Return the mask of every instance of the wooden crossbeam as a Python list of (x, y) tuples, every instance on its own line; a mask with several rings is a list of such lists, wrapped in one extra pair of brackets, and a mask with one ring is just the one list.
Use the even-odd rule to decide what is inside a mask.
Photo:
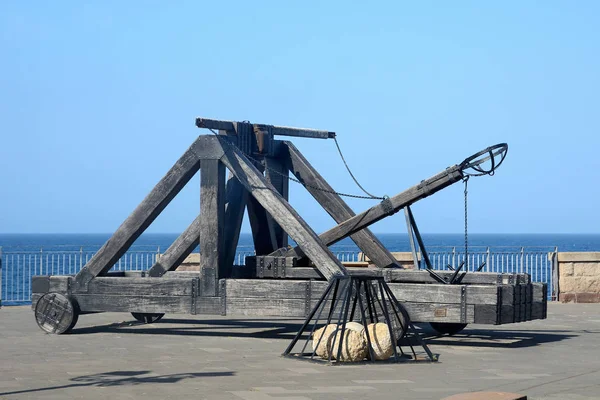
[(148, 276), (155, 277), (159, 277), (168, 271), (172, 271), (176, 269), (199, 244), (200, 228), (200, 216), (198, 216), (188, 227), (171, 245), (158, 259), (148, 271)]
[[(341, 223), (355, 216), (354, 212), (340, 196), (336, 194), (334, 190), (301, 153), (291, 142), (286, 141), (282, 142), (286, 149), (289, 159), (289, 167), (291, 171), (305, 186), (309, 192), (337, 223)], [(386, 267), (398, 264), (394, 257), (383, 245), (371, 231), (365, 228), (349, 236), (365, 254), (379, 267)]]
[[(272, 126), (272, 135), (312, 138), (326, 139), (335, 137), (335, 132), (313, 129), (278, 126)], [(222, 130), (230, 132), (234, 132), (237, 123), (232, 121), (217, 120), (204, 118), (196, 118), (196, 126), (200, 128), (204, 128), (216, 130)], [(254, 124), (257, 125), (265, 125), (263, 124)]]
[(221, 160), (238, 179), (248, 191), (265, 209), (271, 216), (288, 234), (300, 247), (327, 279), (335, 275), (347, 275), (346, 269), (336, 257), (329, 250), (310, 227), (266, 179), (248, 160), (241, 151), (229, 143), (226, 137), (219, 136), (220, 141), (224, 148), (224, 154)]
[(109, 271), (134, 242), (165, 208), (199, 169), (200, 165), (198, 161), (198, 151), (204, 151), (204, 147), (212, 150), (212, 146), (206, 146), (206, 136), (202, 136), (197, 139), (131, 214), (121, 225), (112, 236), (81, 270), (75, 278), (75, 290), (86, 290), (87, 284), (95, 277)]
[[(463, 178), (463, 174), (458, 166), (454, 166), (420, 183), (397, 195), (390, 198), (387, 207), (383, 202), (339, 224), (333, 228), (318, 236), (328, 247), (333, 244), (369, 226), (409, 205), (461, 180)], [(297, 246), (286, 253), (286, 256), (294, 256), (300, 258), (304, 256), (302, 249)]]

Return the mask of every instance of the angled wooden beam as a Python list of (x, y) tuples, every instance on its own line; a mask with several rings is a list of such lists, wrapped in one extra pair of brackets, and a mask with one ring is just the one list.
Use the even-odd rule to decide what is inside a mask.
[(225, 137), (219, 137), (225, 151), (222, 160), (229, 170), (233, 173), (249, 192), (265, 209), (274, 219), (302, 249), (324, 276), (328, 279), (335, 275), (347, 275), (347, 270), (335, 256), (329, 250), (310, 227), (297, 213), (290, 205), (237, 148), (229, 144)]
[[(199, 152), (214, 151), (214, 146), (210, 145), (211, 140), (206, 141), (207, 136), (200, 136), (190, 147), (115, 232), (111, 237), (89, 261), (76, 276), (74, 290), (87, 290), (87, 283), (97, 276), (108, 272), (133, 243), (164, 209), (199, 169)], [(217, 152), (215, 156), (221, 156)]]
[(168, 271), (172, 271), (176, 269), (199, 244), (200, 228), (200, 216), (198, 216), (188, 227), (157, 260), (153, 266), (148, 271), (148, 276), (155, 277), (159, 277)]
[(223, 251), (224, 257), (223, 265), (225, 277), (230, 277), (235, 259), (235, 256), (240, 234), (245, 208), (246, 208), (248, 193), (235, 176), (231, 175), (227, 182), (227, 189), (224, 236), (224, 247)]
[(200, 174), (201, 178), (200, 193), (200, 247), (201, 295), (206, 296), (217, 296), (217, 283), (220, 276), (226, 274), (224, 266), (224, 256), (223, 252), (224, 244), (225, 200), (225, 169), (223, 163), (217, 159), (202, 159), (201, 164), (202, 170)]
[[(269, 181), (282, 196), (287, 201), (289, 201), (289, 182), (288, 178), (289, 172), (285, 159), (279, 158), (266, 157), (264, 161), (266, 169), (266, 175), (267, 181)], [(274, 237), (276, 248), (288, 247), (288, 236), (287, 234), (280, 225), (273, 221)]]
[[(285, 141), (282, 143), (289, 156), (289, 169), (295, 175), (297, 179), (303, 183), (309, 192), (337, 223), (341, 223), (355, 216), (354, 212), (340, 196), (336, 194), (334, 190), (326, 181), (312, 166), (309, 162), (295, 146), (291, 142)], [(367, 255), (374, 264), (380, 267), (396, 266), (397, 262), (393, 255), (388, 251), (374, 234), (366, 228), (350, 235), (351, 239), (355, 242), (365, 255)]]
[[(318, 236), (328, 247), (333, 244), (369, 226), (409, 205), (461, 180), (463, 175), (459, 166), (454, 166), (430, 178), (387, 200), (339, 224), (333, 228)], [(302, 249), (298, 246), (286, 252), (286, 256), (294, 256), (300, 258), (304, 256)]]

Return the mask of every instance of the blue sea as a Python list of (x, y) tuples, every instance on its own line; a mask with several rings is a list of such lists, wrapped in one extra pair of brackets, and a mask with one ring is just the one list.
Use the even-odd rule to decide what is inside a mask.
[[(523, 247), (529, 248), (552, 249), (556, 248), (560, 251), (600, 251), (600, 234), (469, 234), (469, 247), (478, 248), (490, 247), (492, 249), (508, 248), (517, 249)], [(112, 235), (108, 234), (0, 234), (0, 247), (4, 252), (17, 251), (60, 251), (97, 250)], [(155, 234), (151, 233), (142, 235), (134, 244), (132, 248), (138, 250), (150, 250), (159, 249), (163, 251), (177, 238), (179, 234)], [(464, 247), (464, 234), (423, 234), (423, 239), (427, 248), (454, 247)], [(410, 246), (407, 233), (400, 234), (378, 234), (377, 236), (390, 251), (410, 251)], [(359, 251), (350, 239), (346, 239), (331, 247), (335, 250)], [(244, 248), (250, 248), (253, 242), (249, 232), (240, 236), (239, 247)]]
[[(65, 275), (77, 273), (111, 235), (107, 234), (0, 234), (0, 254), (2, 278), (0, 284), (3, 305), (27, 304), (30, 300), (31, 275)], [(470, 234), (469, 239), (469, 260), (467, 269), (473, 270), (485, 260), (487, 264), (485, 272), (526, 272), (531, 274), (532, 280), (547, 283), (552, 287), (552, 266), (547, 254), (557, 250), (562, 252), (587, 251), (600, 251), (600, 234)], [(113, 270), (143, 270), (149, 268), (156, 259), (156, 255), (165, 251), (177, 237), (177, 234), (143, 234), (115, 266)], [(464, 234), (424, 234), (423, 239), (434, 267), (443, 269), (449, 264), (458, 265), (464, 252)], [(391, 251), (411, 251), (408, 234), (379, 234), (379, 240)], [(349, 238), (330, 246), (335, 255), (342, 261), (355, 261), (359, 250)], [(253, 253), (253, 243), (251, 234), (241, 234), (235, 264), (243, 264), (246, 256)]]

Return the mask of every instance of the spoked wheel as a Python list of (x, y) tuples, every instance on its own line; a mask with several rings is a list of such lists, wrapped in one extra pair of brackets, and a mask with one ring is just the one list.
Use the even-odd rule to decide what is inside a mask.
[(38, 326), (47, 333), (62, 334), (70, 332), (78, 321), (79, 312), (79, 308), (76, 302), (71, 298), (59, 293), (47, 293), (40, 298), (37, 303), (35, 309), (35, 316)]
[(146, 324), (154, 323), (157, 322), (163, 318), (164, 314), (165, 313), (139, 313), (131, 312), (132, 315), (136, 320)]
[(468, 324), (454, 323), (449, 323), (429, 322), (430, 326), (437, 332), (441, 334), (453, 335), (462, 331)]

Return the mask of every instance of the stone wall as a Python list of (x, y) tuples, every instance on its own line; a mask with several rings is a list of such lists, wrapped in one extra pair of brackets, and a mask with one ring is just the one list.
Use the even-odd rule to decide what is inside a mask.
[(558, 254), (558, 283), (559, 301), (566, 303), (570, 302), (581, 303), (596, 303), (600, 302), (600, 252), (562, 252)]

